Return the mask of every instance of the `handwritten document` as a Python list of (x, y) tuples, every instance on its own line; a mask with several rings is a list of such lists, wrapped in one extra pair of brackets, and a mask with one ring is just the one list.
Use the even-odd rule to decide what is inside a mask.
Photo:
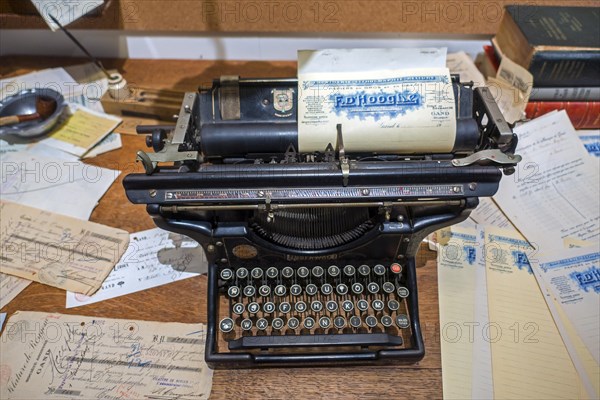
[(478, 207), (472, 211), (470, 217), (477, 222), (477, 224), (488, 226), (492, 226), (505, 229), (514, 229), (514, 227), (510, 221), (506, 217), (502, 211), (491, 198), (480, 198)]
[(88, 295), (95, 293), (124, 252), (129, 241), (129, 234), (125, 231), (94, 223), (60, 215), (10, 202), (0, 202), (0, 235), (1, 257), (0, 272), (35, 281), (52, 286)]
[(208, 264), (202, 247), (196, 242), (182, 235), (165, 231), (159, 228), (130, 234), (129, 246), (113, 270), (106, 279), (98, 292), (91, 296), (86, 296), (67, 291), (66, 307), (71, 308), (86, 305), (140, 291), (196, 276), (200, 273), (208, 272)]
[(523, 158), (515, 175), (502, 180), (499, 191), (493, 198), (508, 217), (533, 246), (544, 252), (553, 249), (563, 247), (564, 238), (569, 237), (585, 241), (597, 241), (600, 237), (600, 210), (598, 206), (598, 194), (600, 190), (600, 182), (599, 171), (594, 158), (589, 156), (581, 144), (566, 113), (561, 111), (543, 116), (516, 128), (519, 139), (517, 151)]
[(163, 323), (159, 322), (125, 320), (32, 312), (17, 312), (9, 318), (0, 343), (0, 369), (4, 380), (0, 386), (0, 399), (63, 399), (68, 398), (91, 399), (133, 399), (192, 400), (209, 399), (212, 385), (212, 372), (204, 362), (205, 334), (204, 324)]
[(0, 273), (0, 309), (7, 305), (11, 301), (32, 282), (25, 279), (10, 275)]

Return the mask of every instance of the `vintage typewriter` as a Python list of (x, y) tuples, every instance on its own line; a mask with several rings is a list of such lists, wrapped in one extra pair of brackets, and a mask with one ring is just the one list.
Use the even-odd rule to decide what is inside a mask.
[(147, 173), (127, 175), (123, 183), (131, 202), (145, 205), (158, 227), (187, 235), (201, 243), (209, 260), (206, 362), (213, 368), (415, 362), (425, 355), (419, 321), (415, 255), (424, 237), (435, 230), (463, 221), (478, 204), (478, 197), (494, 195), (503, 174), (512, 174), (520, 157), (513, 154), (518, 140), (504, 119), (487, 88), (473, 88), (452, 75), (457, 129), (455, 146), (451, 152), (424, 154), (396, 154), (353, 152), (344, 149), (344, 126), (337, 126), (336, 141), (319, 152), (303, 153), (298, 150), (297, 79), (243, 79), (227, 76), (215, 81), (212, 87), (186, 94), (175, 126), (140, 126), (137, 133), (147, 134), (147, 145), (155, 151), (137, 153)]

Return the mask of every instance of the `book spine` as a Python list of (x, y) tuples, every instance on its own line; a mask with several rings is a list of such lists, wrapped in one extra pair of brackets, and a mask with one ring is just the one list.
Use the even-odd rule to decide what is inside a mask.
[(596, 129), (600, 128), (600, 101), (586, 102), (550, 102), (538, 101), (528, 103), (525, 110), (527, 118), (532, 119), (543, 115), (552, 111), (565, 109), (573, 125), (577, 129)]
[(530, 101), (600, 101), (600, 87), (534, 87), (529, 98)]
[(528, 69), (534, 78), (534, 85), (537, 87), (576, 87), (580, 86), (591, 87), (596, 87), (600, 86), (600, 52), (596, 51), (537, 51), (534, 54)]

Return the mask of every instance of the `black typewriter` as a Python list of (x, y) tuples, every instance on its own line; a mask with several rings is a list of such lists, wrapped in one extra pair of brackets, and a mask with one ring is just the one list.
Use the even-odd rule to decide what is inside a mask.
[(158, 227), (187, 235), (201, 243), (209, 260), (206, 362), (213, 368), (328, 365), (415, 362), (423, 358), (425, 352), (419, 321), (415, 255), (423, 238), (435, 230), (463, 221), (478, 204), (478, 197), (494, 195), (503, 174), (512, 174), (520, 157), (513, 154), (518, 141), (486, 88), (473, 88), (452, 75), (457, 127), (456, 142), (452, 152), (436, 154), (389, 154), (346, 151), (343, 144), (343, 126), (337, 126), (337, 140), (319, 152), (303, 153), (298, 150), (297, 79), (242, 79), (228, 76), (215, 81), (212, 87), (186, 94), (175, 126), (138, 126), (138, 133), (147, 135), (147, 143), (154, 151), (137, 153), (147, 173), (127, 175), (123, 183), (131, 202), (145, 205)]

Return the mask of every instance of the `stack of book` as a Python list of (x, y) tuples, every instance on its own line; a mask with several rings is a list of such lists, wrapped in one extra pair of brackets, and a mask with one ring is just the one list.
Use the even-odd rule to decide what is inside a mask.
[(600, 9), (592, 7), (522, 6), (507, 6), (496, 36), (492, 40), (492, 49), (486, 49), (489, 64), (496, 65), (504, 56), (527, 69), (533, 75), (534, 85), (526, 110), (526, 116), (531, 119), (555, 110), (565, 109), (576, 129), (593, 129), (600, 128)]

